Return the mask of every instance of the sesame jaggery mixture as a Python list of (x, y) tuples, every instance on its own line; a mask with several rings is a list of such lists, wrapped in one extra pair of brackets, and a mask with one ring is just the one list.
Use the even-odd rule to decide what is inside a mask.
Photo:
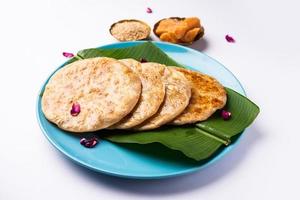
[(111, 30), (111, 34), (117, 39), (120, 41), (127, 41), (140, 40), (144, 39), (148, 37), (150, 33), (150, 27), (143, 23), (138, 21), (125, 21), (123, 22), (117, 23), (113, 26)]

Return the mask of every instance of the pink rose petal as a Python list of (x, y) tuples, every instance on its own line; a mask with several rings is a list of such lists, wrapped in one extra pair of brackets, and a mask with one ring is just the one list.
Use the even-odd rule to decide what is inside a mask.
[(152, 13), (153, 12), (151, 8), (147, 7), (146, 12), (148, 13)]
[(141, 63), (145, 63), (149, 61), (146, 60), (148, 59), (142, 58), (140, 60)]
[(86, 142), (86, 138), (81, 138), (80, 140), (80, 144), (84, 144)]
[(74, 57), (74, 54), (72, 53), (66, 52), (64, 52), (62, 53), (64, 57), (70, 58)]
[(72, 108), (70, 112), (71, 115), (73, 116), (77, 116), (80, 112), (81, 108), (80, 110), (80, 104), (78, 103), (73, 103)]
[(222, 118), (225, 120), (229, 120), (231, 117), (231, 112), (224, 110), (222, 110), (221, 113)]
[(86, 147), (87, 148), (91, 148), (95, 147), (99, 140), (95, 137), (89, 139), (83, 138), (80, 140), (80, 144)]
[(235, 43), (235, 39), (231, 36), (230, 35), (226, 35), (225, 38), (227, 41), (227, 42), (231, 43)]

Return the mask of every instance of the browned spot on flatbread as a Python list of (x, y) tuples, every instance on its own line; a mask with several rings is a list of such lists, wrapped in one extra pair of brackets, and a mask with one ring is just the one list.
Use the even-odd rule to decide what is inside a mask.
[(189, 70), (182, 68), (175, 68), (177, 71), (182, 72), (189, 81), (191, 85), (192, 89), (192, 93), (191, 97), (190, 102), (186, 109), (177, 117), (170, 123), (178, 125), (192, 123), (205, 120), (213, 114), (216, 110), (221, 108), (225, 106), (227, 98), (225, 89), (223, 87), (217, 80), (207, 75), (197, 72)]

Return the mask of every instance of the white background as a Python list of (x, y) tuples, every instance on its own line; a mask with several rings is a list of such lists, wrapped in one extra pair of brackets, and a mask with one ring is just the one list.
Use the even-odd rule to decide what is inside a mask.
[[(1, 1), (0, 10), (0, 121), (1, 125), (0, 152), (0, 200), (19, 199), (141, 199), (232, 199), (300, 199), (299, 191), (300, 167), (300, 134), (299, 127), (300, 111), (299, 107), (300, 97), (300, 31), (299, 24), (300, 14), (298, 1), (287, 0), (283, 1), (265, 0), (189, 1), (171, 1), (141, 1), (60, 0), (36, 1), (32, 0), (20, 1)], [(233, 151), (218, 162), (203, 171), (174, 179), (148, 181), (126, 180), (99, 174), (80, 167), (68, 160), (51, 146), (39, 129), (35, 115), (35, 106), (39, 88), (48, 75), (67, 59), (61, 55), (63, 51), (76, 52), (81, 49), (115, 42), (108, 32), (110, 24), (120, 19), (135, 18), (148, 22), (151, 26), (159, 19), (172, 16), (197, 16), (201, 18), (206, 31), (204, 39), (196, 43), (192, 47), (208, 54), (227, 66), (239, 79), (245, 88), (249, 97), (261, 107), (261, 113), (240, 143)], [(223, 37), (227, 34), (234, 36), (237, 42), (233, 44), (227, 43)], [(147, 14), (145, 10), (149, 5), (153, 10), (153, 14)]]

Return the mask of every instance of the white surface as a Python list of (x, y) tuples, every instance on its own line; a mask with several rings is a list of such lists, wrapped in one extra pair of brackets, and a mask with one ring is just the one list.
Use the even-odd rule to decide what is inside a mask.
[[(0, 142), (0, 200), (19, 199), (131, 199), (210, 199), (299, 199), (300, 158), (300, 133), (295, 126), (299, 124), (300, 111), (299, 107), (300, 97), (299, 93), (300, 77), (300, 54), (299, 1), (261, 1), (257, 0), (247, 1), (240, 0), (224, 1), (209, 0), (205, 1), (182, 1), (181, 5), (168, 5), (172, 1), (98, 1), (94, 0), (18, 1), (1, 1), (0, 12), (0, 52), (1, 58), (0, 89), (1, 93), (0, 104), (1, 137)], [(261, 107), (261, 113), (235, 150), (214, 165), (198, 173), (173, 179), (150, 181), (125, 180), (106, 176), (92, 172), (74, 164), (53, 148), (40, 132), (35, 115), (36, 98), (41, 84), (53, 70), (66, 60), (61, 54), (64, 51), (75, 52), (83, 48), (92, 47), (115, 42), (108, 32), (109, 25), (117, 20), (125, 18), (137, 18), (145, 21), (152, 25), (156, 20), (172, 16), (200, 16), (206, 31), (205, 39), (192, 45), (215, 58), (229, 68), (241, 81), (245, 88), (249, 97)], [(233, 35), (237, 41), (234, 45), (227, 43), (223, 37), (227, 34)], [(148, 5), (153, 9), (153, 14), (147, 14), (145, 10)]]

